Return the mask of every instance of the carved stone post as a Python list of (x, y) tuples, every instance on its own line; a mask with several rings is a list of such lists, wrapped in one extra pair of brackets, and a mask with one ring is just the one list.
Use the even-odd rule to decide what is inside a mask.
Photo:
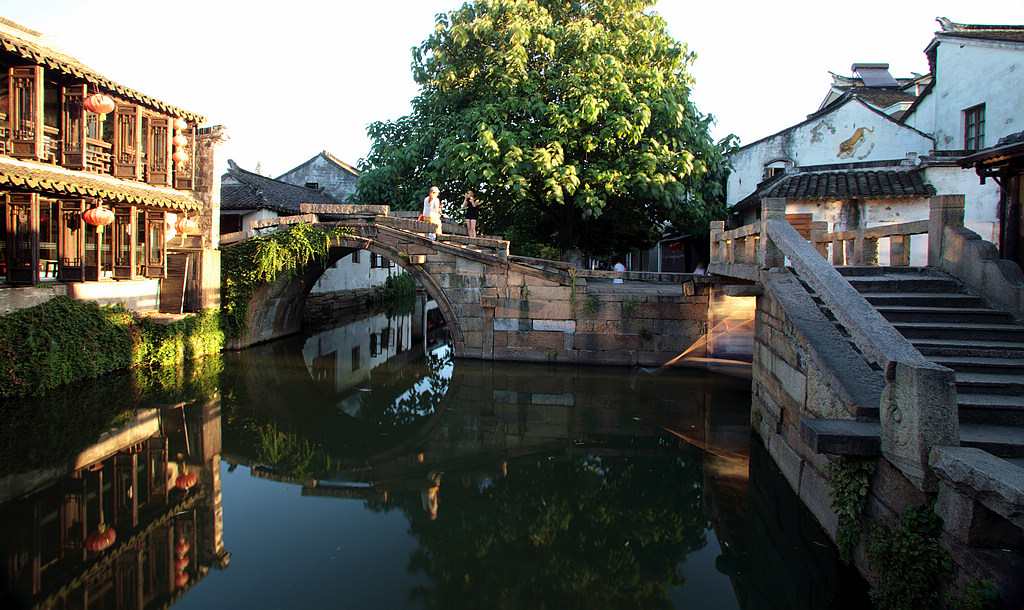
[(772, 241), (768, 235), (766, 227), (769, 220), (786, 220), (786, 198), (763, 198), (762, 203), (760, 246), (761, 252), (760, 263), (762, 268), (770, 268), (783, 267), (785, 263), (785, 257), (782, 251)]
[(928, 266), (939, 266), (942, 256), (942, 243), (945, 227), (964, 227), (964, 213), (965, 195), (959, 194), (938, 196), (930, 198), (928, 244)]
[(909, 266), (910, 250), (908, 246), (909, 236), (901, 235), (892, 235), (890, 238), (890, 266)]
[(727, 262), (723, 259), (722, 244), (722, 236), (724, 232), (724, 221), (712, 221), (710, 228), (710, 259), (709, 264), (714, 263), (722, 263)]
[(920, 489), (933, 492), (938, 487), (928, 466), (931, 449), (936, 446), (958, 446), (960, 439), (954, 371), (923, 360), (913, 363), (890, 361), (886, 369), (884, 389), (880, 400), (881, 444), (883, 455)]

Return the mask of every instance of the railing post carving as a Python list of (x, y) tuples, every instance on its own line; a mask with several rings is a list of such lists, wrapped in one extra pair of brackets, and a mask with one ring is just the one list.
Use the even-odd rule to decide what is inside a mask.
[(761, 226), (759, 245), (760, 253), (759, 263), (763, 269), (785, 267), (785, 255), (779, 247), (768, 235), (767, 226), (769, 221), (774, 220), (786, 221), (786, 198), (763, 198), (762, 203)]
[(946, 227), (964, 227), (964, 211), (965, 197), (962, 193), (955, 195), (943, 195), (930, 198), (928, 226), (928, 266), (939, 267), (942, 256), (942, 241)]

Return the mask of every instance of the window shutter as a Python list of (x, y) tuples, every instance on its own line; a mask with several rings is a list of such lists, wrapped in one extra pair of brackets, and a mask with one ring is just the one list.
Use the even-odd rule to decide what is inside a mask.
[(11, 140), (11, 156), (19, 158), (42, 159), (44, 154), (43, 109), (43, 69), (39, 66), (20, 66), (9, 68), (9, 85)]
[(87, 226), (82, 217), (85, 210), (85, 200), (65, 200), (60, 202), (59, 207), (58, 260), (58, 280), (65, 281), (84, 281), (85, 237)]
[(145, 258), (145, 276), (149, 278), (165, 278), (165, 259), (166, 255), (165, 246), (165, 212), (150, 210), (145, 212), (146, 217), (144, 254)]
[(86, 84), (62, 88), (63, 102), (62, 122), (61, 126), (63, 140), (62, 147), (63, 163), (66, 168), (77, 170), (85, 170), (86, 132), (86, 112), (83, 103), (86, 93)]
[(133, 245), (132, 230), (134, 225), (135, 207), (117, 207), (115, 211), (115, 219), (111, 226), (112, 230), (112, 245), (114, 253), (113, 264), (113, 278), (118, 279), (132, 279), (135, 263), (135, 249)]
[(120, 178), (127, 178), (138, 179), (140, 175), (141, 159), (140, 109), (137, 105), (117, 103), (114, 114), (114, 176)]
[(787, 214), (786, 219), (797, 231), (804, 239), (811, 240), (811, 230), (812, 214), (808, 213), (803, 214)]
[(6, 249), (7, 283), (14, 285), (33, 285), (37, 283), (39, 259), (38, 206), (38, 196), (34, 194), (8, 194), (7, 199), (6, 230)]
[(195, 140), (196, 131), (194, 127), (181, 131), (187, 137), (189, 142), (185, 150), (188, 154), (188, 159), (182, 163), (174, 163), (174, 188), (181, 190), (192, 190), (194, 182)]
[(146, 136), (149, 142), (147, 161), (147, 173), (146, 180), (151, 184), (161, 186), (170, 186), (171, 173), (170, 166), (171, 160), (170, 156), (171, 152), (170, 118), (153, 116), (149, 121), (149, 132)]

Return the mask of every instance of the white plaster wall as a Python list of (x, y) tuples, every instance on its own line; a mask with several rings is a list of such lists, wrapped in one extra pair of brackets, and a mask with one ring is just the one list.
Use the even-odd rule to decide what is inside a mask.
[[(373, 369), (398, 354), (410, 350), (412, 343), (411, 316), (407, 315), (388, 319), (386, 314), (381, 313), (315, 335), (307, 339), (301, 350), (308, 370), (315, 375), (314, 360), (329, 354), (328, 349), (335, 353), (333, 376), (336, 391), (343, 392), (371, 378)], [(372, 356), (370, 334), (375, 334), (378, 339), (378, 353)], [(384, 329), (389, 329), (387, 345), (380, 341)], [(358, 346), (358, 355), (352, 352)], [(353, 355), (359, 358), (353, 363)]]
[[(734, 170), (728, 178), (727, 203), (730, 207), (752, 193), (763, 178), (764, 168), (767, 164), (782, 159), (790, 161), (797, 167), (866, 161), (904, 159), (911, 152), (923, 155), (932, 149), (933, 142), (924, 135), (897, 123), (857, 101), (853, 100), (827, 114), (779, 133), (739, 150), (733, 157)], [(846, 148), (842, 147), (862, 128), (862, 139)]]
[(936, 150), (958, 150), (964, 148), (964, 123), (963, 110), (985, 103), (985, 147), (994, 146), (1000, 138), (1024, 130), (1024, 51), (1009, 44), (985, 41), (941, 40), (937, 49), (935, 86), (929, 96), (922, 101), (912, 116), (907, 116), (906, 123), (926, 133), (935, 134)]
[(312, 162), (307, 165), (294, 169), (278, 178), (280, 181), (299, 186), (304, 186), (308, 183), (316, 183), (329, 195), (341, 203), (355, 191), (357, 177), (339, 167), (319, 154)]
[(244, 231), (250, 236), (255, 233), (250, 227), (250, 222), (258, 220), (263, 220), (272, 218), (276, 218), (280, 215), (273, 211), (268, 209), (260, 209), (254, 212), (242, 215), (242, 226)]
[(387, 277), (401, 272), (401, 268), (394, 264), (389, 268), (378, 267), (374, 268), (370, 267), (371, 253), (365, 250), (359, 250), (359, 263), (354, 262), (351, 254), (341, 259), (321, 276), (310, 290), (310, 294), (327, 293), (346, 290), (363, 289), (383, 285)]

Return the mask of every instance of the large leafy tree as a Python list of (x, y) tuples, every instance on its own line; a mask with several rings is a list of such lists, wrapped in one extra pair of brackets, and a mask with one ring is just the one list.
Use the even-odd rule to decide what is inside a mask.
[(651, 10), (655, 0), (479, 0), (437, 17), (434, 33), (413, 52), (413, 72), (421, 90), (408, 117), (372, 124), (368, 131), (374, 142), (359, 181), (357, 200), (409, 208), (418, 206), (430, 184), (439, 184), (447, 201), (458, 204), (465, 189), (475, 187), (484, 202), (482, 223), (488, 232), (501, 232), (515, 242), (558, 245), (562, 250), (584, 246), (595, 256), (651, 244), (669, 223), (684, 229), (720, 213), (722, 205), (723, 147), (709, 138), (710, 117), (700, 113), (688, 97), (693, 81), (687, 70), (695, 56), (668, 35), (663, 19)]

